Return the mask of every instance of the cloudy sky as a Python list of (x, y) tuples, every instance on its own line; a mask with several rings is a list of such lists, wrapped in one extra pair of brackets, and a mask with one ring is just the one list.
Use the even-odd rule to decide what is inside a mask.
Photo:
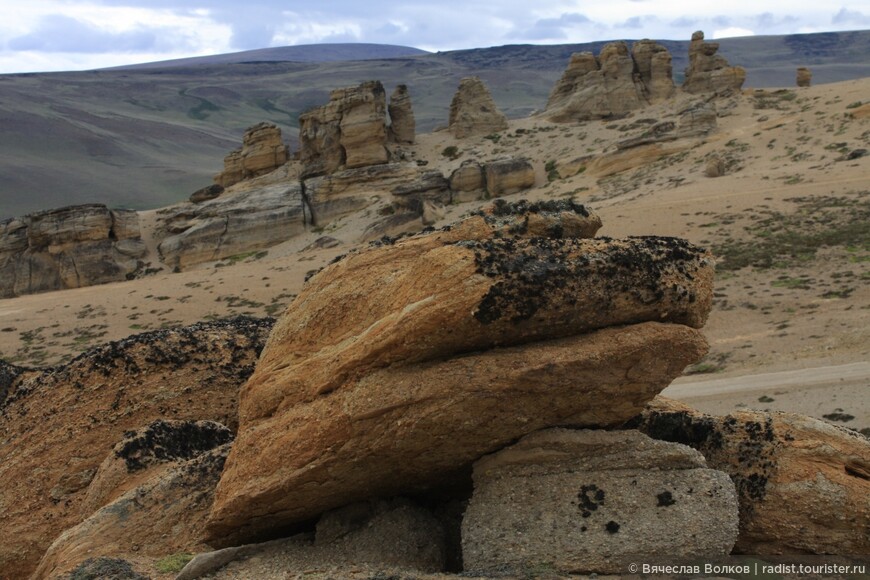
[(734, 0), (713, 2), (677, 0), (447, 0), (439, 2), (412, 0), (399, 2), (383, 0), (92, 0), (0, 0), (0, 73), (87, 69), (268, 47), (326, 42), (368, 42), (408, 45), (432, 51), (524, 43), (551, 44), (634, 38), (687, 39), (694, 30), (704, 30), (708, 39), (734, 36), (870, 29), (870, 0)]

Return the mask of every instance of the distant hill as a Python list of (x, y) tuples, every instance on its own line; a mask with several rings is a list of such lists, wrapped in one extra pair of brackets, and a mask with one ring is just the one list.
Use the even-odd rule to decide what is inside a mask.
[[(200, 59), (99, 71), (0, 75), (0, 219), (61, 205), (94, 202), (137, 209), (153, 208), (186, 199), (192, 191), (210, 183), (213, 175), (221, 169), (224, 155), (240, 145), (245, 128), (261, 121), (272, 121), (282, 128), (286, 140), (295, 148), (299, 113), (328, 100), (329, 90), (377, 78), (390, 91), (399, 82), (409, 85), (419, 131), (426, 132), (447, 122), (449, 104), (461, 77), (478, 75), (488, 84), (499, 107), (513, 119), (544, 108), (549, 93), (574, 51), (599, 51), (604, 42), (545, 46), (518, 45), (367, 60), (327, 61), (328, 55), (354, 49), (358, 58), (368, 53), (355, 44), (291, 48), (317, 51), (319, 62), (258, 60), (225, 64)], [(810, 66), (815, 84), (870, 76), (870, 31), (723, 39), (720, 51), (731, 63), (748, 68), (746, 87), (794, 87), (796, 66)], [(660, 41), (672, 52), (675, 78), (680, 82), (687, 58), (688, 41)], [(229, 58), (284, 49), (266, 49), (222, 56)]]
[(174, 67), (264, 62), (338, 62), (397, 58), (429, 54), (428, 52), (414, 47), (366, 43), (325, 43), (323, 44), (299, 45), (251, 50), (224, 54), (177, 59), (116, 67), (102, 70), (125, 70), (164, 69)]

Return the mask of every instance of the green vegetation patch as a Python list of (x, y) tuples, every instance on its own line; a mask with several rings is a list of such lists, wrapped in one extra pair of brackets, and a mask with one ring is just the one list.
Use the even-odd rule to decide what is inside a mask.
[(187, 563), (193, 559), (193, 554), (178, 553), (162, 558), (155, 563), (155, 568), (161, 573), (177, 573), (181, 571)]

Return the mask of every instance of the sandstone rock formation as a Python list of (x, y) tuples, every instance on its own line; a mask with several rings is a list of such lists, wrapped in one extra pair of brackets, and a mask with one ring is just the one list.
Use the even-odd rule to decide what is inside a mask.
[(590, 52), (573, 54), (566, 70), (551, 92), (546, 109), (547, 117), (555, 122), (565, 122), (623, 116), (633, 110), (669, 97), (673, 92), (673, 85), (669, 51), (653, 41), (644, 40), (634, 44), (631, 53), (625, 41), (605, 44), (597, 58)]
[(728, 555), (737, 537), (738, 511), (735, 489), (727, 474), (708, 468), (700, 453), (683, 445), (655, 441), (636, 431), (602, 431), (551, 429), (529, 434), (514, 445), (478, 460), (474, 466), (474, 493), (462, 521), (462, 550), (465, 573), (487, 575), (521, 574), (546, 561), (557, 573), (624, 573), (639, 555), (665, 555), (675, 561), (714, 560)]
[(342, 167), (350, 169), (389, 162), (390, 157), (386, 145), (387, 136), (385, 91), (380, 81), (367, 81), (358, 86), (333, 90), (330, 94), (330, 100), (327, 104), (303, 113), (299, 118), (299, 154), (303, 167), (303, 177), (332, 173)]
[(406, 84), (399, 84), (391, 95), (388, 107), (388, 111), (390, 119), (390, 125), (389, 129), (392, 140), (398, 143), (410, 144), (415, 142), (416, 125), (410, 96)]
[(224, 187), (219, 184), (212, 184), (212, 185), (202, 188), (196, 191), (190, 196), (189, 201), (192, 203), (201, 203), (215, 198), (224, 192)]
[(138, 213), (127, 210), (110, 210), (102, 204), (87, 204), (44, 211), (0, 223), (0, 299), (32, 293), (87, 286), (125, 280), (140, 268), (139, 259), (145, 255), (146, 248), (140, 237)]
[(454, 198), (461, 202), (469, 201), (480, 198), (485, 192), (486, 186), (485, 175), (481, 164), (473, 160), (466, 160), (456, 169), (451, 174), (449, 180), (449, 186), (454, 196)]
[(306, 227), (313, 223), (313, 218), (302, 188), (298, 183), (286, 182), (227, 194), (198, 204), (181, 204), (158, 211), (160, 241), (158, 249), (162, 261), (172, 269), (182, 270), (196, 264), (224, 258), (269, 247), (305, 231)]
[(263, 122), (248, 128), (243, 137), (243, 145), (241, 149), (232, 152), (224, 159), (224, 170), (219, 174), (215, 176), (215, 183), (223, 187), (228, 187), (238, 182), (270, 172), (286, 163), (288, 159), (288, 153), (287, 148), (282, 139), (281, 130), (274, 124)]
[(457, 139), (473, 136), (486, 135), (508, 129), (507, 119), (497, 107), (488, 89), (481, 79), (477, 77), (466, 77), (461, 80), (450, 106), (448, 129)]
[(484, 168), (485, 174), (486, 189), (490, 196), (497, 197), (519, 192), (533, 187), (535, 183), (535, 175), (533, 166), (528, 159), (520, 157), (498, 160), (487, 163)]
[(708, 135), (717, 128), (717, 113), (715, 109), (710, 103), (697, 103), (680, 112), (679, 123), (677, 130), (677, 137), (696, 137)]
[(147, 556), (158, 558), (173, 554), (200, 551), (205, 547), (201, 536), (216, 484), (220, 476), (230, 445), (223, 445), (153, 476), (100, 509), (79, 524), (63, 532), (49, 547), (34, 574), (35, 578), (54, 578), (69, 572), (85, 559), (103, 556)]
[[(382, 243), (350, 254), (312, 277), (276, 327), (254, 375), (243, 390), (240, 403), (241, 428), (219, 484), (209, 526), (210, 537), (218, 546), (253, 538), (274, 527), (301, 521), (349, 501), (425, 488), (451, 472), (529, 432), (551, 425), (614, 425), (637, 410), (707, 348), (699, 332), (711, 305), (712, 259), (687, 243), (673, 238), (633, 238), (620, 241), (566, 238), (559, 225), (567, 214), (579, 221), (593, 219), (584, 207), (566, 203), (524, 208), (520, 216), (477, 215), (438, 232)], [(530, 231), (521, 227), (532, 212), (550, 224)], [(515, 237), (504, 236), (504, 222), (516, 223)]]
[(661, 398), (655, 400), (633, 425), (654, 438), (683, 443), (698, 449), (706, 458), (710, 466), (728, 473), (736, 485), (740, 506), (740, 533), (734, 552), (752, 554), (870, 554), (870, 539), (866, 532), (870, 524), (870, 440), (856, 432), (811, 418), (795, 414), (742, 411), (723, 417), (705, 415), (676, 402)]
[(725, 171), (725, 162), (719, 155), (713, 154), (707, 160), (705, 164), (704, 174), (708, 177), (714, 178), (724, 175)]
[(6, 577), (21, 578), (33, 571), (48, 546), (63, 531), (82, 522), (81, 506), (98, 468), (124, 433), (148, 425), (156, 419), (213, 420), (236, 429), (238, 388), (248, 378), (272, 325), (270, 321), (241, 318), (228, 321), (205, 323), (179, 329), (155, 331), (107, 344), (85, 353), (64, 366), (21, 374), (0, 409), (0, 428), (4, 442), (0, 449), (0, 503), (4, 525), (0, 533), (0, 567)]
[(388, 500), (375, 500), (355, 503), (324, 514), (319, 520), (314, 534), (301, 534), (285, 539), (233, 547), (197, 555), (181, 572), (175, 580), (194, 580), (225, 567), (229, 574), (240, 572), (233, 562), (249, 558), (264, 560), (280, 561), (283, 573), (303, 572), (312, 568), (335, 572), (334, 577), (348, 577), (348, 567), (358, 570), (369, 565), (420, 572), (439, 572), (445, 568), (445, 531), (442, 524), (426, 509), (404, 498), (396, 498)]
[(807, 87), (811, 86), (812, 77), (812, 73), (810, 69), (806, 67), (798, 67), (796, 73), (796, 85), (799, 87)]
[(631, 50), (631, 54), (634, 61), (637, 73), (644, 88), (644, 93), (647, 101), (652, 104), (668, 99), (675, 93), (672, 68), (672, 57), (670, 53), (665, 47), (654, 41), (648, 39), (644, 39), (633, 43)]
[(685, 70), (685, 80), (682, 86), (683, 90), (690, 93), (713, 93), (722, 94), (741, 89), (746, 77), (746, 71), (742, 67), (729, 65), (728, 61), (720, 55), (716, 54), (719, 48), (719, 43), (709, 43), (704, 41), (704, 33), (700, 31), (695, 31), (692, 36), (689, 51), (689, 65)]

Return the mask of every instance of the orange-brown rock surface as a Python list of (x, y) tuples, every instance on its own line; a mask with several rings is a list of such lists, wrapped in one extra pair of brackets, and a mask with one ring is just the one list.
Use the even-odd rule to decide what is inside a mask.
[(728, 473), (736, 485), (740, 507), (740, 532), (734, 552), (752, 554), (869, 554), (870, 548), (870, 441), (860, 433), (798, 414), (739, 411), (723, 417), (705, 415), (680, 403), (659, 397), (649, 405), (640, 418), (638, 428), (654, 438), (687, 444), (701, 451), (710, 466)]
[(263, 122), (248, 128), (243, 137), (243, 147), (228, 154), (224, 161), (224, 170), (219, 174), (215, 176), (215, 183), (223, 187), (228, 187), (238, 182), (270, 172), (286, 163), (288, 158), (287, 147), (283, 142), (280, 128), (273, 124)]
[[(61, 532), (80, 523), (86, 515), (80, 510), (99, 467), (125, 433), (148, 425), (156, 419), (213, 420), (234, 428), (237, 424), (238, 387), (249, 377), (272, 322), (240, 318), (229, 321), (199, 324), (184, 328), (151, 332), (92, 349), (63, 366), (41, 371), (24, 371), (12, 380), (7, 398), (0, 406), (0, 504), (0, 565), (4, 578), (23, 578), (33, 571), (46, 549)], [(122, 482), (102, 488), (120, 489), (126, 484)], [(115, 496), (111, 489), (104, 498)]]
[(682, 86), (683, 90), (690, 93), (726, 93), (740, 90), (746, 78), (746, 71), (742, 67), (729, 65), (728, 61), (720, 55), (716, 54), (719, 48), (719, 43), (704, 42), (704, 33), (700, 31), (695, 31), (692, 36), (689, 51), (689, 65), (685, 70), (685, 80)]
[[(521, 207), (504, 204), (440, 231), (381, 244), (350, 254), (313, 277), (276, 326), (240, 402), (240, 431), (219, 484), (209, 526), (210, 538), (219, 545), (257, 537), (273, 527), (295, 523), (354, 500), (424, 488), (453, 471), (527, 433), (553, 424), (614, 425), (630, 416), (707, 349), (697, 328), (704, 323), (711, 304), (712, 260), (704, 251), (673, 238), (633, 238), (616, 241), (569, 237), (562, 223), (594, 219), (583, 206), (555, 202)], [(547, 226), (530, 228), (535, 216)]]
[(503, 113), (499, 110), (488, 89), (481, 79), (477, 77), (466, 77), (461, 80), (458, 88), (451, 102), (449, 116), (448, 129), (457, 139), (479, 135), (485, 135), (508, 129), (507, 120)]

